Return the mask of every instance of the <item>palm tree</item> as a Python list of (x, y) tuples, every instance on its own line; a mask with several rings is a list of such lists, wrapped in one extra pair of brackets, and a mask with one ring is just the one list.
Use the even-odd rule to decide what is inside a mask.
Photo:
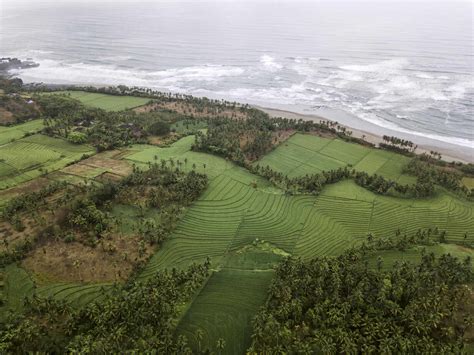
[(201, 351), (201, 342), (203, 338), (204, 334), (204, 333), (201, 329), (197, 329), (197, 330), (195, 335), (198, 342), (198, 349), (200, 353)]
[(217, 342), (216, 347), (218, 351), (219, 354), (222, 354), (222, 350), (224, 349), (226, 345), (226, 341), (224, 339), (220, 338), (219, 338)]

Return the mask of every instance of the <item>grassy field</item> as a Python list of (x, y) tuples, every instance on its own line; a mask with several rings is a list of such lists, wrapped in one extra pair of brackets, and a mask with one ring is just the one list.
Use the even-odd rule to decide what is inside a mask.
[(61, 139), (49, 137), (41, 134), (37, 134), (0, 146), (0, 189), (4, 189), (32, 179), (39, 176), (46, 170), (50, 172), (56, 170), (60, 169), (72, 162), (79, 159), (85, 154), (91, 154), (96, 151), (91, 147), (86, 145), (76, 145)]
[(468, 188), (470, 189), (474, 189), (474, 178), (470, 177), (464, 177), (462, 180), (463, 184)]
[(64, 301), (74, 306), (79, 307), (94, 301), (100, 301), (111, 288), (113, 285), (108, 283), (92, 284), (59, 283), (40, 287), (37, 288), (36, 293), (39, 297), (48, 298), (55, 298), (53, 299)]
[[(257, 271), (224, 269), (213, 274), (206, 285), (193, 302), (190, 308), (182, 320), (178, 327), (177, 333), (186, 336), (192, 349), (197, 352), (208, 348), (216, 353), (220, 353), (216, 345), (220, 338), (224, 339), (226, 343), (222, 353), (229, 354), (244, 354), (250, 345), (252, 330), (251, 321), (258, 310), (263, 304), (266, 298), (266, 291), (273, 275), (273, 271)], [(198, 330), (202, 331), (202, 339), (196, 337)]]
[(403, 183), (410, 184), (416, 182), (416, 178), (402, 174), (403, 167), (408, 163), (410, 159), (404, 156), (390, 152), (366, 147), (356, 144), (348, 143), (338, 139), (329, 139), (310, 135), (296, 134), (258, 162), (261, 166), (269, 166), (273, 169), (281, 172), (291, 177), (317, 173), (322, 171), (335, 169), (349, 165), (360, 171), (365, 171), (370, 174), (378, 174), (390, 179)]
[(14, 264), (12, 264), (0, 270), (3, 275), (3, 284), (0, 290), (5, 302), (4, 306), (0, 308), (0, 319), (4, 311), (8, 310), (19, 311), (23, 310), (23, 302), (24, 298), (33, 295), (34, 291), (34, 284), (27, 272)]
[(35, 133), (40, 131), (44, 127), (43, 120), (39, 119), (21, 124), (7, 127), (3, 126), (0, 126), (0, 146), (21, 138), (28, 133)]
[[(102, 153), (63, 170), (62, 173), (77, 179), (92, 179), (104, 172), (124, 173), (132, 163), (145, 168), (149, 163), (165, 161), (186, 171), (195, 170), (209, 176), (209, 186), (202, 196), (188, 208), (175, 230), (152, 257), (137, 279), (142, 280), (165, 268), (182, 268), (210, 257), (214, 271), (207, 283), (186, 308), (178, 324), (177, 333), (187, 335), (194, 350), (208, 348), (217, 352), (216, 343), (221, 338), (225, 339), (226, 345), (222, 353), (235, 354), (244, 353), (250, 344), (251, 319), (265, 301), (267, 288), (273, 275), (273, 268), (282, 257), (292, 254), (306, 260), (319, 256), (337, 255), (352, 246), (360, 244), (370, 232), (376, 237), (392, 236), (398, 229), (402, 233), (413, 234), (419, 229), (436, 227), (447, 231), (446, 238), (450, 243), (474, 242), (474, 203), (462, 200), (442, 190), (434, 198), (420, 199), (406, 199), (377, 195), (348, 180), (327, 186), (319, 196), (305, 195), (288, 195), (267, 181), (224, 159), (208, 154), (190, 151), (195, 137), (187, 136), (165, 148), (149, 145), (134, 145), (121, 152)], [(412, 182), (412, 178), (400, 174), (408, 158), (391, 153), (342, 142), (305, 135), (297, 134), (259, 162), (294, 176), (336, 168), (350, 164), (357, 169), (379, 174), (399, 181)], [(40, 168), (58, 169), (88, 151), (90, 147), (72, 145), (64, 141), (39, 135), (34, 135), (0, 147), (0, 155), (7, 157), (0, 164), (0, 177), (35, 172)], [(111, 284), (84, 284), (58, 283), (37, 288), (37, 295), (64, 300), (78, 306), (100, 299), (110, 288)], [(138, 212), (136, 208), (128, 206), (113, 206), (112, 215), (122, 221), (120, 227), (124, 235), (133, 228)], [(383, 252), (384, 267), (390, 267), (398, 259), (419, 260), (420, 250), (415, 248), (406, 252)], [(30, 278), (22, 278), (22, 269), (15, 268), (11, 271), (19, 286), (5, 288), (8, 294), (14, 295), (24, 289), (28, 295), (33, 290)], [(473, 252), (451, 244), (439, 244), (432, 247), (434, 253), (450, 252), (460, 257)], [(146, 213), (151, 218), (157, 218), (158, 212), (151, 210)], [(203, 339), (195, 337), (199, 328), (203, 333)]]
[[(150, 275), (156, 270), (168, 267), (183, 267), (195, 261), (203, 261), (208, 255), (218, 262), (228, 253), (250, 244), (257, 239), (266, 241), (283, 251), (307, 258), (322, 255), (335, 255), (365, 239), (369, 232), (377, 236), (386, 236), (398, 230), (411, 234), (422, 228), (436, 227), (447, 232), (448, 241), (463, 242), (466, 231), (470, 241), (473, 237), (474, 224), (473, 205), (441, 191), (436, 198), (415, 200), (381, 196), (360, 187), (350, 181), (345, 181), (326, 187), (322, 194), (316, 197), (306, 195), (294, 196), (285, 195), (281, 190), (271, 187), (269, 183), (222, 159), (205, 154), (188, 151), (194, 138), (187, 137), (167, 148), (140, 146), (138, 150), (127, 156), (131, 161), (143, 163), (171, 158), (182, 163), (181, 168), (189, 170), (196, 160), (196, 170), (207, 173), (211, 179), (209, 187), (202, 197), (188, 211), (171, 238), (152, 259), (142, 275)], [(184, 164), (184, 157), (189, 161)]]
[(81, 91), (57, 91), (50, 94), (66, 94), (73, 98), (77, 99), (85, 105), (89, 106), (103, 109), (109, 111), (120, 111), (124, 110), (131, 109), (144, 105), (150, 101), (150, 99), (138, 97), (128, 96), (122, 96), (110, 95), (98, 93), (92, 93)]
[[(436, 227), (447, 231), (447, 241), (462, 243), (467, 232), (469, 241), (473, 240), (474, 221), (473, 204), (456, 198), (446, 193), (441, 193), (435, 198), (416, 200), (380, 196), (360, 187), (351, 181), (345, 181), (326, 187), (320, 196), (288, 196), (246, 171), (233, 166), (224, 160), (204, 154), (188, 151), (193, 139), (189, 137), (166, 148), (139, 146), (127, 159), (143, 163), (171, 158), (183, 162), (186, 156), (189, 162), (183, 167), (189, 170), (195, 156), (207, 164), (206, 172), (198, 163), (196, 169), (209, 174), (211, 179), (209, 187), (202, 197), (189, 209), (171, 237), (151, 259), (140, 277), (147, 278), (158, 270), (174, 267), (183, 268), (194, 262), (199, 262), (211, 257), (214, 268), (224, 268), (212, 276), (209, 282), (192, 304), (180, 323), (177, 333), (187, 335), (194, 349), (209, 347), (214, 350), (217, 340), (222, 337), (227, 343), (224, 354), (243, 353), (248, 343), (248, 317), (258, 305), (262, 296), (255, 295), (259, 283), (272, 273), (268, 271), (281, 256), (291, 254), (307, 260), (316, 256), (337, 255), (346, 249), (365, 241), (369, 231), (376, 236), (391, 236), (398, 230), (411, 234), (422, 228)], [(248, 246), (262, 243), (278, 253), (258, 250), (242, 253)], [(388, 170), (386, 161), (379, 161), (377, 170)], [(205, 334), (200, 341), (196, 337), (196, 329), (201, 329)], [(372, 158), (380, 154), (375, 150), (368, 153)], [(370, 160), (367, 155), (361, 159), (365, 165)], [(314, 146), (322, 143), (314, 140)], [(385, 152), (381, 152), (382, 158), (386, 157)], [(392, 176), (397, 174), (393, 168)], [(358, 151), (358, 157), (364, 155)]]

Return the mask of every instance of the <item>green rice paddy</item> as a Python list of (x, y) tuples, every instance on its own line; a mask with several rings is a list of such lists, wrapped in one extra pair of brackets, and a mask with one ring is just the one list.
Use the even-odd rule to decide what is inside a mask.
[(147, 104), (151, 99), (129, 96), (124, 96), (110, 95), (98, 93), (92, 93), (81, 91), (57, 91), (50, 94), (66, 94), (75, 99), (81, 101), (84, 105), (97, 108), (103, 109), (109, 111), (120, 111), (124, 110), (131, 109)]
[(395, 181), (405, 184), (410, 184), (417, 181), (414, 177), (402, 174), (403, 167), (409, 162), (410, 158), (387, 151), (370, 148), (336, 139), (321, 138), (316, 136), (300, 134), (293, 135), (293, 136), (259, 161), (258, 164), (262, 166), (268, 166), (291, 177), (313, 174), (323, 171), (331, 170), (350, 165), (355, 169), (360, 171), (364, 171), (370, 174), (378, 174)]
[(44, 127), (43, 120), (39, 119), (20, 124), (12, 126), (0, 126), (0, 146), (13, 141), (21, 138), (25, 136), (25, 134), (29, 134), (38, 132)]
[[(473, 203), (458, 198), (442, 190), (434, 198), (420, 199), (406, 199), (377, 195), (348, 180), (327, 186), (319, 196), (305, 195), (288, 195), (265, 180), (219, 157), (191, 151), (194, 137), (188, 136), (165, 148), (148, 145), (134, 145), (123, 158), (137, 165), (146, 167), (148, 163), (159, 163), (163, 160), (186, 171), (194, 170), (207, 174), (209, 178), (209, 186), (199, 200), (189, 207), (173, 233), (152, 257), (137, 279), (143, 280), (166, 268), (183, 268), (211, 257), (213, 272), (207, 283), (184, 309), (176, 333), (186, 335), (192, 348), (197, 351), (208, 347), (216, 352), (217, 341), (221, 338), (227, 341), (223, 353), (243, 354), (250, 344), (251, 319), (266, 300), (266, 291), (272, 279), (274, 266), (285, 256), (294, 255), (306, 260), (319, 256), (334, 256), (365, 241), (369, 232), (378, 237), (390, 237), (396, 232), (411, 234), (420, 229), (437, 227), (447, 232), (446, 237), (448, 243), (474, 242), (474, 220)], [(412, 177), (404, 176), (401, 172), (408, 158), (391, 153), (334, 140), (297, 134), (258, 162), (293, 176), (337, 168), (350, 164), (359, 170), (380, 174), (398, 181), (412, 182)], [(67, 142), (37, 135), (11, 143), (20, 145), (10, 147), (11, 157), (6, 164), (17, 170), (28, 169), (38, 159), (46, 166), (57, 159), (58, 150), (72, 154)], [(37, 289), (37, 295), (64, 300), (79, 306), (94, 300), (100, 300), (111, 286), (107, 284), (68, 284), (46, 285)], [(125, 235), (133, 226), (133, 221), (138, 215), (137, 209), (127, 206), (115, 206), (112, 213), (124, 222), (121, 226)], [(404, 252), (383, 252), (384, 267), (389, 267), (398, 259), (419, 260), (421, 250), (415, 249)], [(471, 253), (454, 244), (437, 244), (430, 248), (436, 253), (448, 252), (461, 256)], [(29, 158), (27, 153), (12, 153), (23, 149), (28, 150), (28, 144), (34, 144), (33, 151), (41, 153), (37, 159)], [(157, 218), (149, 210), (149, 218)], [(87, 147), (75, 146), (79, 151)]]
[(93, 148), (87, 145), (76, 145), (58, 138), (54, 138), (39, 134), (29, 136), (4, 145), (0, 146), (0, 189), (4, 189), (32, 179), (41, 175), (46, 171), (52, 171), (60, 169), (70, 163), (79, 159), (85, 154), (91, 154), (95, 152)]

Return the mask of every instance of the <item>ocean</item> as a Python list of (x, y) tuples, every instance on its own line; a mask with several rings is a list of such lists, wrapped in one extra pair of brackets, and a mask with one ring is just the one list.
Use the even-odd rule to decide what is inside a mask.
[(473, 14), (471, 2), (414, 2), (262, 1), (166, 1), (84, 2), (62, 1), (46, 3), (39, 1), (3, 0), (0, 10), (0, 56), (13, 56), (22, 59), (30, 58), (39, 63), (40, 67), (13, 72), (27, 82), (74, 84), (122, 84), (231, 100), (305, 113), (340, 112), (355, 118), (360, 130), (366, 124), (456, 145), (463, 148), (474, 148)]

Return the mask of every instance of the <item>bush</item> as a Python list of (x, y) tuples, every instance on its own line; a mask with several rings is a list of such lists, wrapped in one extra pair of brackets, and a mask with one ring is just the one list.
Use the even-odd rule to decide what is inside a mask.
[(152, 135), (160, 135), (158, 136), (167, 135), (170, 131), (170, 125), (167, 123), (162, 121), (158, 121), (154, 123), (148, 128), (148, 132)]
[(77, 144), (83, 144), (87, 142), (87, 135), (81, 132), (71, 132), (66, 139), (72, 143)]

